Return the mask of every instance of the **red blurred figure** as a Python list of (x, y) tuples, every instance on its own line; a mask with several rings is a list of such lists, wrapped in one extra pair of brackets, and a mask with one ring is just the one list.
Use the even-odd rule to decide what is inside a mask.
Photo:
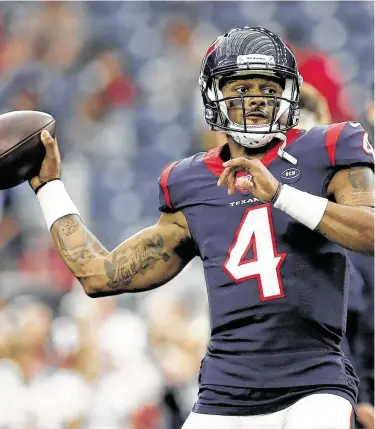
[(332, 118), (332, 122), (340, 122), (349, 121), (355, 119), (355, 115), (349, 101), (349, 97), (344, 84), (340, 67), (337, 63), (331, 56), (316, 49), (310, 46), (306, 47), (307, 43), (306, 36), (306, 29), (298, 22), (289, 22), (289, 24), (286, 29), (285, 39), (289, 42), (290, 47), (294, 53), (299, 67), (299, 73), (304, 77), (304, 82), (308, 83), (314, 87), (326, 98)]
[(136, 411), (133, 415), (131, 419), (131, 429), (158, 429), (160, 426), (161, 417), (160, 415), (160, 411), (157, 406), (153, 405), (146, 405)]
[(354, 119), (354, 115), (348, 99), (349, 98), (343, 86), (341, 75), (339, 68), (332, 58), (321, 52), (308, 49), (298, 48), (292, 47), (300, 67), (300, 72), (306, 82), (315, 87), (320, 93), (324, 95), (327, 100), (332, 117), (333, 122), (341, 122)]

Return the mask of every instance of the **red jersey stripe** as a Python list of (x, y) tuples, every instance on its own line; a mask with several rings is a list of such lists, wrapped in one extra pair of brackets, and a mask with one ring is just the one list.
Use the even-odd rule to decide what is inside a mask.
[(163, 190), (164, 195), (166, 203), (166, 204), (169, 208), (173, 208), (171, 204), (170, 197), (168, 189), (168, 180), (170, 173), (172, 169), (179, 161), (176, 161), (170, 164), (162, 171), (160, 179), (160, 184)]
[(325, 140), (326, 148), (327, 152), (332, 165), (335, 166), (335, 157), (336, 147), (340, 133), (347, 123), (345, 122), (341, 123), (339, 123), (330, 125), (327, 130), (326, 135), (326, 142)]

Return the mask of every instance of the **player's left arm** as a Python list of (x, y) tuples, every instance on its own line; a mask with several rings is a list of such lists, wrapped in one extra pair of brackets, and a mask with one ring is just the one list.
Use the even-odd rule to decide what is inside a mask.
[(236, 172), (241, 171), (247, 171), (251, 177), (242, 177), (237, 179), (237, 185), (250, 192), (260, 201), (272, 203), (274, 207), (283, 211), (312, 230), (316, 230), (333, 242), (354, 251), (374, 255), (374, 176), (370, 167), (353, 167), (337, 172), (329, 184), (328, 192), (336, 202), (327, 201), (328, 199), (310, 194), (287, 185), (282, 185), (260, 161), (256, 159), (250, 160), (242, 157), (230, 160), (223, 164), (225, 168), (218, 181), (218, 186), (224, 185), (228, 187), (228, 193), (232, 194), (235, 189)]
[(374, 254), (374, 175), (372, 171), (369, 167), (354, 167), (337, 172), (330, 182), (328, 188), (328, 195), (336, 202), (328, 202), (326, 209), (322, 218), (317, 227), (317, 231), (332, 241), (346, 248), (359, 252), (370, 254)]

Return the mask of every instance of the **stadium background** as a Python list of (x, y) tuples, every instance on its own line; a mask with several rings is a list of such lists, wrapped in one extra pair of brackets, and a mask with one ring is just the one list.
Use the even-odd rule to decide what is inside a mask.
[[(0, 2), (0, 111), (32, 109), (50, 112), (57, 120), (58, 139), (63, 158), (63, 179), (85, 222), (107, 248), (112, 248), (138, 230), (155, 222), (158, 214), (158, 177), (165, 164), (216, 144), (202, 120), (198, 82), (200, 62), (207, 48), (219, 34), (233, 27), (260, 25), (280, 33), (295, 49), (304, 77), (326, 97), (333, 121), (359, 120), (372, 131), (374, 61), (374, 4), (366, 1), (282, 2)], [(178, 429), (192, 406), (197, 390), (197, 374), (209, 333), (204, 278), (199, 261), (194, 261), (178, 278), (156, 291), (94, 300), (87, 297), (62, 264), (52, 245), (36, 200), (28, 184), (0, 193), (4, 203), (0, 237), (0, 427), (16, 429), (160, 429)]]

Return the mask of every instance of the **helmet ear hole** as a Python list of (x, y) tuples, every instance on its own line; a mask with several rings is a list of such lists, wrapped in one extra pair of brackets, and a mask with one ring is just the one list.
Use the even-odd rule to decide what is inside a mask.
[(288, 127), (292, 127), (297, 125), (299, 120), (300, 109), (296, 103), (291, 103), (291, 106), (281, 115), (279, 119), (279, 123), (282, 125), (286, 125)]
[(295, 126), (298, 124), (300, 116), (300, 109), (298, 105), (297, 104), (293, 106), (292, 109), (289, 122), (287, 125), (290, 126)]
[(205, 113), (205, 117), (206, 121), (213, 123), (215, 123), (217, 122), (218, 112), (217, 114), (217, 109), (215, 109), (210, 106), (206, 105), (204, 115)]

